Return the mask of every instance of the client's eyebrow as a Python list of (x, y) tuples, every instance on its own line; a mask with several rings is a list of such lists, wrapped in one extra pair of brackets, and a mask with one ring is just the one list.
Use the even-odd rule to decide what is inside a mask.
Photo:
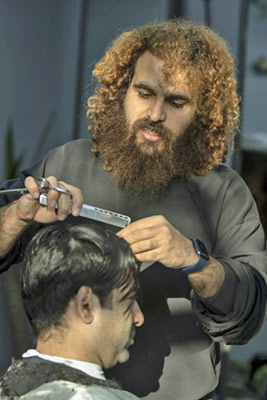
[[(127, 298), (136, 298), (137, 294), (137, 290), (136, 283), (133, 283), (132, 285), (126, 293), (124, 293), (124, 295), (120, 298), (119, 302), (122, 302), (123, 301)], [(129, 286), (127, 285), (126, 284), (122, 290), (123, 291)]]

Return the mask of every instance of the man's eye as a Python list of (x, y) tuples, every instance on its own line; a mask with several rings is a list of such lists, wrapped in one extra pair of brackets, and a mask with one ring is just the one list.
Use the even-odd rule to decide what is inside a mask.
[(135, 300), (131, 302), (128, 306), (124, 312), (126, 314), (128, 314), (131, 310), (135, 301)]
[(169, 101), (169, 103), (172, 107), (181, 109), (182, 108), (184, 107), (185, 103), (180, 103), (173, 101)]
[(152, 94), (145, 92), (138, 92), (138, 96), (142, 98), (146, 99), (152, 96), (150, 95)]

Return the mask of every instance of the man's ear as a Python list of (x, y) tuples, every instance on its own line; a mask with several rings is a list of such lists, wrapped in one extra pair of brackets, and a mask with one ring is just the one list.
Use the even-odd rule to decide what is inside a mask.
[(92, 323), (94, 317), (95, 297), (95, 296), (91, 288), (86, 286), (81, 286), (77, 293), (75, 298), (76, 308), (77, 313), (84, 323), (88, 324)]

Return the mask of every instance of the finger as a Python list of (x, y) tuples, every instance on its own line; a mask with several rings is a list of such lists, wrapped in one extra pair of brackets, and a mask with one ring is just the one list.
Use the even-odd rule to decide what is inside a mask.
[(140, 262), (144, 262), (148, 261), (152, 262), (156, 262), (158, 261), (163, 262), (162, 258), (158, 251), (154, 249), (154, 250), (147, 251), (136, 254), (135, 255), (136, 259)]
[(58, 182), (56, 177), (52, 176), (51, 176), (46, 179), (49, 181), (51, 188), (49, 189), (48, 196), (48, 211), (54, 211), (57, 215), (58, 219), (62, 221), (66, 219), (69, 214), (70, 207), (71, 203), (71, 196), (58, 191), (57, 190), (58, 187), (65, 189), (67, 189), (66, 188), (62, 182)]
[[(58, 192), (58, 209), (57, 211), (59, 220), (61, 220), (62, 221), (66, 219), (70, 212), (71, 202), (71, 197), (70, 195)], [(64, 189), (66, 188), (62, 186), (64, 185), (60, 185), (60, 188), (64, 188)]]
[(58, 183), (62, 186), (61, 187), (66, 189), (70, 191), (72, 196), (71, 201), (72, 199), (72, 204), (71, 211), (73, 216), (78, 216), (80, 212), (84, 201), (82, 193), (80, 189), (71, 185), (68, 184), (62, 181), (61, 181)]
[(30, 194), (36, 199), (38, 199), (40, 194), (39, 191), (38, 185), (34, 178), (30, 176), (26, 178), (24, 183), (26, 188), (27, 188)]
[[(57, 203), (58, 203), (59, 198), (59, 194), (55, 189), (54, 191), (53, 189), (48, 191), (47, 200), (48, 198), (48, 205), (47, 207), (48, 211), (54, 211), (55, 213)], [(53, 176), (50, 176), (46, 178), (52, 187), (56, 187), (58, 184), (57, 178)]]
[(158, 241), (149, 239), (150, 240), (145, 240), (139, 241), (130, 245), (132, 251), (135, 255), (146, 252), (158, 249), (160, 248)]
[(146, 217), (148, 218), (143, 218), (132, 223), (117, 233), (118, 237), (123, 237), (137, 230), (141, 230), (147, 228), (151, 228), (155, 229), (155, 228), (167, 223), (168, 223), (164, 216), (159, 215), (155, 215), (157, 216)]
[(149, 228), (144, 228), (146, 229), (139, 229), (129, 233), (124, 233), (121, 237), (125, 240), (126, 240), (129, 245), (132, 245), (136, 243), (139, 243), (145, 240), (151, 240), (157, 236), (158, 236), (158, 230)]

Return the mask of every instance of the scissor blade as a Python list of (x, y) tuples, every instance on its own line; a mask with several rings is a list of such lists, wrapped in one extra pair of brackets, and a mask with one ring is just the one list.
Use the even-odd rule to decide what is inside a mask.
[(24, 188), (15, 188), (17, 189), (12, 189), (0, 190), (0, 195), (13, 194), (22, 194), (20, 195), (24, 194), (29, 193), (28, 189)]
[[(79, 216), (91, 219), (108, 224), (123, 228), (130, 224), (131, 220), (129, 216), (128, 216), (111, 211), (104, 209), (100, 209), (100, 208), (84, 204), (80, 212)], [(47, 201), (47, 195), (43, 194), (41, 194), (39, 198), (39, 203), (43, 205), (47, 206), (48, 202)]]

